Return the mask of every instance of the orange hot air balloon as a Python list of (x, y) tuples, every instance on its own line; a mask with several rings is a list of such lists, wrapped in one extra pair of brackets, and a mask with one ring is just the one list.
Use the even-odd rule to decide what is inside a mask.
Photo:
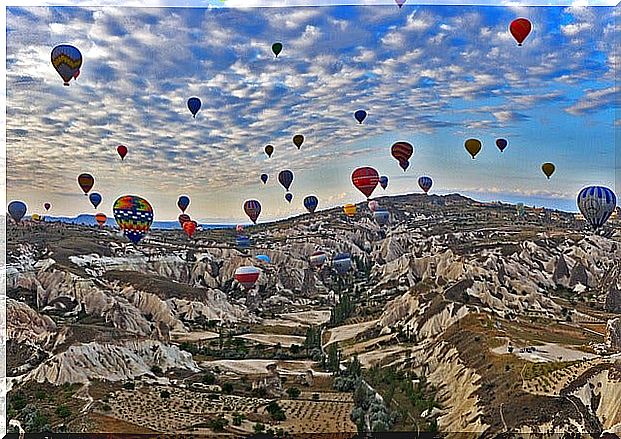
[(97, 213), (95, 216), (95, 219), (99, 225), (100, 228), (102, 228), (104, 224), (105, 224), (107, 220), (107, 216), (105, 214), (101, 213)]
[(343, 210), (346, 216), (350, 217), (351, 218), (355, 216), (357, 209), (356, 205), (350, 203), (343, 206)]
[(188, 236), (191, 239), (193, 235), (196, 230), (197, 226), (198, 225), (196, 221), (191, 220), (189, 221), (185, 221), (182, 226), (185, 232)]

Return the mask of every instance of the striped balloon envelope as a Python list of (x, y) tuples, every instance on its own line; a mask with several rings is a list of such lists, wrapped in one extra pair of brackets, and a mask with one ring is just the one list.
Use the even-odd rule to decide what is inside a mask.
[(420, 176), (418, 180), (419, 187), (426, 193), (431, 189), (433, 182), (431, 178), (427, 176)]
[(105, 224), (107, 220), (107, 216), (105, 214), (101, 213), (97, 213), (95, 216), (95, 219), (98, 224), (100, 228)]
[(117, 199), (113, 206), (113, 212), (116, 221), (126, 237), (132, 242), (136, 244), (142, 239), (149, 230), (153, 220), (153, 211), (152, 207), (148, 201), (142, 197), (131, 195), (125, 195)]
[(414, 151), (413, 146), (407, 142), (401, 141), (393, 144), (391, 148), (391, 154), (400, 164), (403, 163), (408, 162), (412, 155)]
[(370, 167), (362, 167), (355, 169), (351, 176), (353, 185), (368, 198), (369, 198), (379, 183), (379, 174), (374, 168)]
[(249, 289), (253, 288), (257, 281), (260, 275), (261, 271), (257, 268), (253, 266), (244, 266), (236, 269), (234, 276), (235, 280), (241, 284), (245, 289)]
[(259, 201), (255, 200), (246, 200), (243, 207), (245, 212), (250, 219), (255, 224), (261, 212), (261, 205)]
[(318, 205), (318, 200), (316, 196), (312, 195), (305, 197), (304, 202), (303, 200), (304, 206), (310, 213), (314, 213)]
[(590, 186), (582, 189), (579, 193), (577, 199), (577, 204), (580, 211), (594, 230), (603, 226), (610, 217), (615, 209), (617, 200), (615, 194), (611, 189), (601, 186)]
[(350, 217), (350, 218), (355, 216), (357, 209), (356, 205), (352, 204), (347, 204), (343, 206), (343, 210), (346, 216)]

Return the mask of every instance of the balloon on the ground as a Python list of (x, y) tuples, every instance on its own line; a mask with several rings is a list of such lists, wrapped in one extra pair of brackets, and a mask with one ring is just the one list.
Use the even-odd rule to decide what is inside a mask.
[(236, 239), (236, 246), (239, 248), (244, 249), (250, 247), (251, 243), (251, 241), (249, 237), (245, 236), (241, 235), (243, 236), (238, 236)]
[(379, 208), (379, 204), (377, 201), (373, 200), (371, 201), (369, 201), (368, 206), (371, 212), (375, 212)]
[(43, 217), (38, 214), (32, 214), (31, 219), (31, 220), (35, 222), (39, 222), (43, 220)]
[(246, 214), (251, 220), (255, 224), (261, 212), (261, 205), (259, 201), (255, 200), (247, 200), (244, 204), (244, 210)]
[(522, 46), (523, 42), (530, 33), (532, 28), (532, 24), (528, 19), (524, 18), (519, 18), (512, 21), (509, 28), (511, 34), (517, 42), (518, 46)]
[(615, 193), (609, 188), (601, 186), (589, 186), (584, 188), (578, 193), (577, 200), (577, 204), (579, 209), (591, 227), (596, 230), (604, 225), (610, 217), (614, 211), (616, 206), (617, 200)]
[(326, 252), (319, 250), (315, 252), (309, 257), (310, 264), (313, 268), (314, 267), (320, 268), (325, 262), (327, 258)]
[(149, 230), (153, 220), (153, 208), (147, 200), (141, 197), (132, 195), (125, 195), (118, 198), (113, 205), (113, 212), (116, 221), (126, 237), (135, 244), (141, 240)]
[(356, 205), (350, 203), (343, 205), (343, 210), (346, 216), (350, 217), (350, 218), (355, 216), (357, 209)]
[(367, 116), (367, 112), (364, 110), (357, 110), (354, 114), (355, 119), (361, 124), (365, 119)]
[(244, 266), (236, 269), (234, 275), (235, 280), (241, 284), (246, 290), (250, 289), (254, 287), (259, 277), (261, 271), (257, 268), (253, 266)]
[(385, 210), (378, 210), (373, 213), (373, 216), (376, 222), (381, 226), (382, 226), (388, 223), (389, 219), (389, 212)]
[(464, 146), (465, 144), (465, 148), (472, 157), (472, 159), (475, 159), (475, 157), (480, 151), (482, 147), (482, 144), (480, 140), (471, 138), (466, 140)]
[(69, 86), (69, 82), (72, 78), (76, 79), (83, 61), (81, 52), (76, 47), (69, 45), (59, 45), (54, 47), (51, 53), (51, 62), (54, 67), (63, 80), (65, 86)]
[(268, 157), (269, 158), (270, 158), (274, 151), (274, 147), (271, 145), (269, 144), (265, 146), (264, 151)]
[(268, 180), (269, 177), (268, 174), (262, 173), (264, 174), (261, 174), (260, 178), (264, 185), (265, 184), (266, 184)]
[(256, 256), (257, 259), (267, 263), (270, 263), (271, 261), (270, 257), (267, 255), (261, 254)]
[(318, 205), (318, 201), (317, 197), (313, 195), (306, 196), (303, 202), (304, 206), (310, 213), (314, 213)]
[(27, 206), (24, 202), (15, 200), (17, 201), (11, 201), (8, 206), (8, 212), (13, 219), (17, 224), (23, 218), (27, 211)]
[(83, 191), (86, 196), (88, 193), (92, 188), (94, 184), (94, 180), (93, 176), (87, 173), (83, 173), (78, 176), (78, 183), (80, 187)]
[(293, 142), (299, 150), (302, 145), (304, 141), (304, 136), (299, 134), (293, 137)]
[(385, 190), (387, 188), (388, 184), (388, 177), (386, 176), (381, 176), (379, 180), (379, 183), (382, 188), (383, 189)]
[(506, 147), (507, 147), (508, 143), (506, 139), (500, 138), (495, 140), (496, 145), (501, 152), (503, 152)]
[(236, 227), (236, 231), (238, 234), (243, 232), (244, 229), (243, 225), (239, 224)]
[(377, 186), (379, 182), (379, 174), (374, 168), (370, 167), (361, 167), (354, 170), (351, 177), (353, 185), (368, 198), (369, 198)]
[(542, 164), (541, 168), (543, 172), (546, 176), (549, 179), (551, 176), (555, 171), (555, 165), (552, 163), (548, 163), (550, 162)]
[(117, 152), (121, 158), (123, 160), (126, 155), (128, 151), (127, 147), (123, 145), (119, 145), (117, 148)]
[(274, 53), (275, 57), (279, 57), (278, 56), (281, 52), (283, 48), (283, 47), (282, 43), (278, 42), (277, 42), (272, 45), (272, 52)]
[(105, 214), (101, 213), (97, 213), (95, 216), (95, 219), (99, 226), (101, 227), (105, 224), (107, 220), (107, 216)]
[(187, 104), (188, 108), (191, 112), (194, 118), (200, 109), (202, 104), (200, 99), (196, 97), (192, 97), (188, 99)]
[(102, 196), (98, 193), (94, 192), (89, 195), (89, 199), (94, 208), (97, 208), (101, 202), (102, 200)]
[(419, 187), (426, 193), (428, 193), (432, 186), (433, 182), (431, 178), (427, 176), (420, 176), (418, 180)]
[(282, 186), (288, 191), (293, 181), (294, 177), (294, 175), (292, 171), (288, 170), (284, 170), (279, 173), (278, 178), (279, 181)]
[(348, 272), (352, 266), (350, 254), (346, 253), (341, 253), (333, 258), (332, 264), (336, 271), (340, 274), (344, 274)]

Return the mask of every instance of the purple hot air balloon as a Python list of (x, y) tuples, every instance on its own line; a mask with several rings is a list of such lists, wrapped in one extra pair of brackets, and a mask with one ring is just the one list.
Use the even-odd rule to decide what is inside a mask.
[(409, 166), (410, 164), (408, 160), (401, 160), (400, 162), (399, 160), (399, 165), (403, 170), (405, 172)]
[(388, 177), (386, 176), (381, 176), (379, 180), (380, 185), (384, 190), (387, 188), (388, 182)]

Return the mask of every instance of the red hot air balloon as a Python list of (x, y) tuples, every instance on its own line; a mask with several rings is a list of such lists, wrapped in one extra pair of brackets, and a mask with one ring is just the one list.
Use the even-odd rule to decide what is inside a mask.
[(196, 230), (197, 226), (197, 222), (195, 221), (189, 220), (191, 221), (185, 221), (182, 226), (186, 234), (187, 234), (190, 239), (193, 235)]
[(123, 160), (126, 155), (128, 151), (127, 147), (123, 145), (119, 145), (117, 148), (117, 152), (121, 158)]
[(355, 170), (352, 174), (352, 182), (354, 186), (368, 198), (369, 198), (377, 186), (379, 182), (379, 175), (377, 171), (373, 168), (369, 167), (362, 167)]
[(236, 269), (234, 275), (235, 279), (247, 290), (253, 288), (258, 279), (261, 272), (259, 269), (253, 266), (244, 266)]
[(409, 167), (409, 161), (414, 151), (413, 147), (410, 143), (401, 141), (393, 144), (391, 148), (391, 155), (398, 161), (400, 165), (405, 171), (408, 167), (403, 165), (407, 164)]
[(519, 18), (512, 21), (509, 28), (510, 32), (519, 45), (517, 46), (522, 46), (523, 41), (524, 41), (531, 31), (532, 27), (531, 23), (528, 19), (524, 18)]
[(183, 224), (186, 222), (191, 220), (190, 216), (186, 214), (181, 214), (180, 216), (179, 214), (178, 220), (180, 224), (181, 227), (183, 227)]
[(105, 214), (101, 213), (97, 213), (95, 216), (96, 221), (98, 224), (101, 229), (105, 223), (107, 222), (107, 217)]

